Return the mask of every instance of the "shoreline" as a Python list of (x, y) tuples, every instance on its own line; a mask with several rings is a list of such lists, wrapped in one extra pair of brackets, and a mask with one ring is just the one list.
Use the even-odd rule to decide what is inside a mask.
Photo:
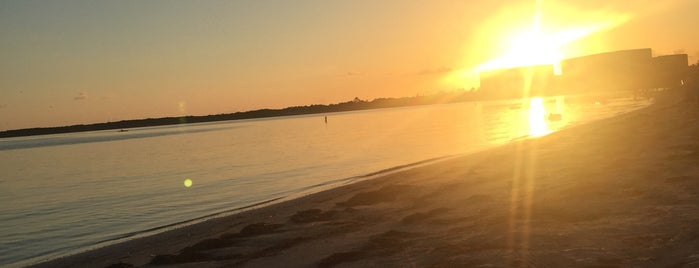
[[(282, 262), (294, 266), (332, 266), (336, 264), (357, 265), (383, 263), (402, 266), (390, 260), (398, 253), (426, 247), (417, 241), (400, 237), (431, 237), (434, 248), (423, 253), (432, 260), (435, 247), (442, 246), (448, 251), (453, 249), (454, 241), (444, 237), (453, 229), (487, 229), (474, 218), (489, 217), (482, 210), (498, 210), (493, 214), (515, 215), (517, 220), (491, 219), (493, 226), (501, 227), (508, 222), (511, 228), (529, 220), (516, 215), (552, 214), (557, 218), (576, 217), (557, 210), (541, 212), (531, 208), (513, 212), (511, 208), (496, 206), (490, 203), (510, 203), (511, 196), (499, 196), (489, 188), (461, 189), (462, 184), (489, 185), (505, 192), (525, 196), (535, 188), (520, 189), (512, 185), (534, 186), (509, 179), (501, 174), (505, 169), (494, 163), (517, 156), (536, 155), (552, 161), (563, 161), (557, 156), (568, 154), (565, 142), (597, 132), (595, 126), (613, 130), (614, 137), (630, 127), (639, 127), (639, 117), (659, 113), (655, 117), (668, 116), (661, 111), (688, 108), (687, 104), (671, 105), (678, 100), (667, 100), (639, 110), (587, 124), (574, 126), (540, 138), (517, 141), (473, 154), (451, 158), (385, 174), (381, 173), (376, 177), (275, 204), (261, 207), (148, 236), (37, 264), (32, 267), (104, 267), (116, 264), (141, 266), (149, 263), (160, 264), (208, 266), (235, 265), (261, 266), (277, 263), (302, 248), (320, 250), (296, 262)], [(260, 250), (246, 249), (250, 251), (227, 257), (222, 251), (240, 247), (234, 245), (251, 243), (257, 245)], [(507, 246), (494, 247), (506, 252), (521, 252), (522, 238), (514, 239), (508, 238)], [(564, 167), (563, 173), (579, 175), (585, 171), (576, 163), (566, 162), (555, 167)], [(451, 206), (456, 199), (476, 204), (480, 212), (476, 213)], [(351, 242), (334, 241), (330, 246), (318, 248), (321, 237), (343, 237)], [(463, 214), (470, 215), (462, 221), (474, 221), (470, 226), (461, 226), (450, 217)], [(450, 197), (445, 200), (433, 200), (425, 190), (431, 190)], [(410, 260), (407, 264), (430, 264), (430, 260)], [(378, 243), (385, 247), (398, 249), (386, 252), (372, 245)], [(405, 216), (392, 219), (380, 216), (385, 213)], [(542, 152), (531, 149), (545, 144), (550, 145)], [(375, 223), (380, 227), (362, 226), (366, 221)], [(447, 188), (456, 188), (460, 194), (450, 193)], [(272, 246), (255, 244), (270, 240)], [(511, 256), (505, 259), (525, 259), (518, 253), (516, 258)], [(447, 263), (463, 264), (458, 258)], [(312, 227), (302, 232), (298, 226)], [(413, 192), (421, 192), (424, 196), (413, 196)], [(469, 183), (458, 182), (464, 176)], [(537, 201), (524, 198), (523, 203)], [(546, 181), (552, 174), (547, 174), (542, 180)], [(415, 226), (420, 225), (436, 225), (431, 227)], [(533, 230), (532, 225), (523, 229)], [(560, 200), (565, 196), (553, 196)], [(624, 258), (622, 264), (630, 264)], [(629, 123), (626, 119), (637, 119)], [(666, 130), (655, 130), (661, 134)]]

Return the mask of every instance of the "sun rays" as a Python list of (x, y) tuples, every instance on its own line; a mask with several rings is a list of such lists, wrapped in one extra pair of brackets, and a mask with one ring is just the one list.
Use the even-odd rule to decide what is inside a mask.
[[(511, 33), (503, 41), (505, 49), (500, 55), (475, 67), (476, 72), (498, 69), (550, 64), (554, 65), (556, 72), (560, 75), (559, 61), (571, 55), (566, 55), (566, 46), (592, 34), (615, 27), (627, 21), (631, 17), (623, 14), (615, 14), (597, 15), (597, 20), (563, 28), (555, 27), (557, 22), (544, 21), (543, 2), (538, 0), (530, 27), (506, 31)], [(561, 8), (560, 12), (570, 12)]]

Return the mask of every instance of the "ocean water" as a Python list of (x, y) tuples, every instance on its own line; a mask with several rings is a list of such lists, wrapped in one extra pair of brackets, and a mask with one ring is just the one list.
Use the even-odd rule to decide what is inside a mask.
[[(108, 244), (227, 213), (233, 213), (240, 208), (268, 201), (306, 194), (360, 180), (367, 174), (425, 160), (471, 153), (523, 138), (543, 135), (566, 127), (616, 115), (646, 106), (650, 102), (623, 98), (609, 100), (603, 104), (557, 98), (520, 101), (447, 104), (314, 115), (131, 129), (127, 132), (103, 131), (0, 139), (0, 266), (22, 266)], [(560, 120), (550, 120), (549, 114), (561, 114)]]

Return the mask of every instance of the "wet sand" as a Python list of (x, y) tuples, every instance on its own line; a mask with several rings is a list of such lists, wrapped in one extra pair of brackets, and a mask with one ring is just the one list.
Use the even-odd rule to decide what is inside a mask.
[(490, 150), (396, 173), (277, 204), (68, 257), (39, 265), (43, 267), (313, 267), (658, 267), (699, 267), (699, 103), (681, 100), (678, 96), (665, 95), (652, 106), (627, 114), (558, 132), (541, 138), (520, 141)]

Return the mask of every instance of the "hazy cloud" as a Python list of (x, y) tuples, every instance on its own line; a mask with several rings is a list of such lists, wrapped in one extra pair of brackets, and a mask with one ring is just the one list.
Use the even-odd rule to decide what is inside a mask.
[(416, 73), (415, 75), (431, 75), (447, 73), (452, 71), (454, 69), (447, 67), (439, 67), (441, 68), (433, 69), (425, 69), (421, 71)]
[(73, 98), (73, 100), (86, 100), (88, 97), (87, 93), (83, 92), (79, 92), (78, 95)]
[(350, 71), (346, 72), (345, 76), (350, 77), (354, 77), (364, 76), (368, 75), (364, 72), (357, 72), (353, 71)]

